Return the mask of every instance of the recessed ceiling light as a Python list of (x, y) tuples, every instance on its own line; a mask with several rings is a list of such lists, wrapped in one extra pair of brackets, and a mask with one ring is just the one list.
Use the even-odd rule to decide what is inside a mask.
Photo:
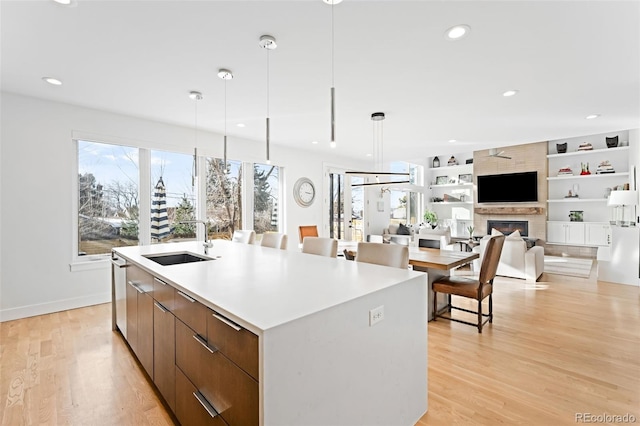
[(454, 139), (453, 139), (452, 139), (447, 142), (452, 143), (454, 143), (458, 141)]
[(372, 153), (368, 153), (367, 152), (366, 157), (372, 157)]
[(457, 25), (446, 30), (445, 34), (445, 38), (449, 40), (459, 40), (467, 35), (470, 31), (470, 27), (467, 25)]
[(315, 140), (310, 143), (314, 144), (318, 144), (318, 141)]
[(504, 97), (510, 97), (515, 95), (520, 91), (516, 90), (507, 90), (509, 91), (505, 91), (503, 94)]
[(323, 0), (323, 2), (330, 5), (334, 5), (338, 4), (342, 2), (342, 0)]
[(68, 6), (76, 6), (77, 4), (77, 0), (52, 0), (55, 2), (61, 5)]
[(62, 81), (52, 77), (43, 77), (42, 80), (52, 85), (58, 86), (62, 85)]
[(601, 115), (599, 114), (592, 114), (585, 117), (585, 118), (589, 120), (597, 118)]
[(244, 128), (245, 126), (245, 124), (243, 123), (239, 123), (235, 125), (240, 128)]

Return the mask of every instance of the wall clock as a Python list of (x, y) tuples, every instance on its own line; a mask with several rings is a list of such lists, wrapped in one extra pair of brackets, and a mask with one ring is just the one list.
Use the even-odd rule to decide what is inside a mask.
[(293, 190), (294, 199), (300, 206), (305, 207), (309, 207), (313, 203), (316, 194), (314, 185), (312, 181), (306, 177), (302, 177), (296, 181)]

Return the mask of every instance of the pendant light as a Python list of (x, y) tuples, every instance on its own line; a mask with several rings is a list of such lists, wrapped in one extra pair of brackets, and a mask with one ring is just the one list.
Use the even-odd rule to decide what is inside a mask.
[(323, 0), (324, 3), (331, 5), (331, 82), (330, 97), (331, 118), (330, 148), (336, 148), (335, 127), (335, 99), (334, 68), (334, 11), (333, 6), (337, 4), (341, 3), (342, 0)]
[(198, 175), (197, 160), (197, 146), (198, 124), (198, 101), (202, 100), (203, 96), (201, 92), (195, 91), (191, 91), (189, 94), (189, 98), (195, 101), (194, 122), (194, 153), (192, 171), (192, 187), (196, 186), (195, 185), (195, 180)]
[(270, 129), (269, 106), (269, 51), (277, 48), (276, 39), (272, 36), (268, 35), (264, 35), (260, 37), (259, 44), (260, 47), (265, 49), (267, 53), (266, 75), (267, 83), (266, 81), (267, 91), (266, 98), (267, 102), (266, 111), (266, 163), (271, 165), (270, 158)]
[(371, 114), (371, 118), (373, 125), (373, 147), (374, 169), (379, 171), (364, 172), (362, 171), (348, 171), (344, 174), (355, 176), (369, 177), (373, 176), (376, 178), (376, 182), (371, 182), (359, 184), (352, 184), (353, 187), (362, 186), (387, 185), (410, 183), (410, 179), (398, 181), (380, 181), (380, 176), (389, 177), (399, 176), (402, 177), (409, 177), (411, 173), (405, 172), (388, 172), (382, 171), (384, 166), (383, 157), (383, 122), (386, 118), (384, 112), (375, 112)]
[(230, 70), (221, 68), (218, 72), (218, 77), (224, 80), (224, 126), (223, 149), (223, 161), (225, 173), (229, 172), (227, 161), (227, 81), (233, 79), (233, 75)]

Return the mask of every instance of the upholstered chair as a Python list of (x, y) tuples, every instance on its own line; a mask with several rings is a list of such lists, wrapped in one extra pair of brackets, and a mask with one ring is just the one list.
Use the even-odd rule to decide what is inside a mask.
[(280, 233), (268, 232), (263, 234), (260, 246), (266, 247), (277, 248), (285, 250), (287, 247), (287, 235)]
[(316, 237), (308, 236), (303, 239), (302, 245), (302, 252), (305, 253), (318, 255), (330, 257), (337, 257), (338, 240), (331, 238)]
[(300, 243), (303, 243), (304, 238), (308, 236), (314, 237), (318, 237), (319, 236), (317, 226), (315, 225), (302, 225), (304, 226), (299, 226), (299, 239)]
[[(505, 236), (492, 236), (487, 240), (485, 254), (482, 261), (478, 278), (467, 276), (446, 276), (438, 279), (432, 283), (433, 295), (433, 309), (434, 321), (439, 317), (477, 327), (478, 333), (482, 333), (483, 325), (487, 322), (492, 323), (493, 317), (492, 295), (493, 283), (497, 270), (505, 239)], [(437, 293), (459, 296), (477, 300), (477, 312), (465, 308), (453, 306), (451, 296), (447, 305), (438, 310), (437, 303)], [(452, 316), (452, 309), (458, 310), (477, 315), (477, 322), (473, 323)], [(484, 314), (482, 308), (482, 301), (488, 297), (488, 313)]]
[(360, 242), (357, 247), (357, 251), (355, 261), (407, 269), (409, 262), (409, 251), (407, 246), (403, 245), (392, 244), (370, 243)]
[(235, 230), (233, 234), (232, 241), (247, 244), (254, 244), (255, 240), (255, 235), (256, 237), (255, 231), (251, 230)]

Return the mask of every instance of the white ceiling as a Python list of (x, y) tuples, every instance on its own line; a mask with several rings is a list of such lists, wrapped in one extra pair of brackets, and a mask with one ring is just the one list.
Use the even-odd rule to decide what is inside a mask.
[[(371, 112), (385, 111), (384, 134), (385, 159), (401, 159), (598, 133), (640, 127), (640, 3), (636, 1), (380, 1), (346, 0), (334, 7), (334, 53), (338, 154), (362, 159), (372, 148)], [(331, 7), (320, 0), (276, 1), (80, 1), (72, 8), (49, 1), (1, 1), (1, 90), (192, 127), (195, 123), (195, 103), (186, 96), (194, 89), (205, 95), (198, 105), (198, 127), (221, 133), (224, 129), (224, 82), (217, 77), (218, 68), (231, 68), (236, 78), (227, 83), (227, 115), (229, 136), (264, 141), (266, 109), (266, 51), (257, 46), (260, 35), (273, 34), (279, 45), (270, 55), (270, 108), (272, 144), (329, 151), (331, 66)], [(459, 23), (471, 26), (470, 36), (456, 42), (444, 39), (444, 30)], [(49, 86), (40, 78), (53, 75), (65, 83), (59, 87)], [(501, 94), (510, 88), (520, 92), (509, 99)], [(586, 114), (602, 114), (597, 120), (585, 120)]]

